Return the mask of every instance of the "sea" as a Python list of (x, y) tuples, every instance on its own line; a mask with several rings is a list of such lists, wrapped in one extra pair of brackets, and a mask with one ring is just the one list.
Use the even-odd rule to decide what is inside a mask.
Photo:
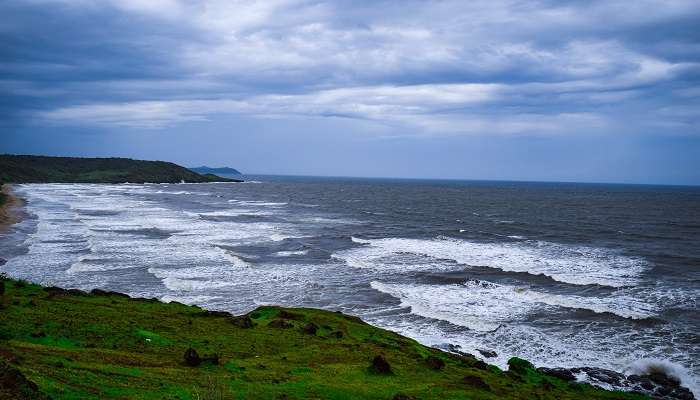
[[(517, 356), (546, 367), (599, 367), (632, 374), (650, 365), (663, 365), (698, 395), (700, 360), (700, 187), (599, 184), (260, 176), (246, 176), (246, 183), (177, 184), (31, 184), (14, 186), (15, 193), (26, 200), (24, 219), (0, 236), (0, 273), (44, 284), (83, 289), (101, 288), (240, 314), (268, 304), (338, 310), (432, 346), (468, 352), (505, 369), (508, 358)], [(494, 351), (498, 356), (486, 358), (479, 350)]]

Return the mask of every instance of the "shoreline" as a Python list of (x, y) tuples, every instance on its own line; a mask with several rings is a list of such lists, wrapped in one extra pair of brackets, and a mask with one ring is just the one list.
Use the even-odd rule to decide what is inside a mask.
[[(10, 386), (0, 385), (0, 399), (4, 389), (15, 395), (31, 390), (32, 398), (135, 398), (151, 398), (153, 394), (184, 399), (202, 398), (201, 393), (219, 393), (218, 398), (246, 398), (293, 399), (310, 398), (387, 399), (399, 400), (445, 398), (523, 399), (523, 395), (545, 399), (643, 400), (652, 394), (639, 391), (608, 390), (577, 381), (571, 372), (559, 369), (537, 368), (525, 360), (511, 357), (506, 371), (490, 365), (472, 355), (453, 353), (425, 346), (414, 340), (368, 324), (357, 317), (337, 312), (314, 309), (262, 306), (244, 315), (235, 315), (174, 302), (164, 303), (157, 299), (134, 298), (122, 293), (95, 289), (89, 292), (43, 286), (0, 276), (3, 290), (0, 301), (8, 318), (0, 326), (6, 328), (5, 338), (0, 338), (0, 371), (13, 376)], [(692, 395), (664, 376), (642, 379), (679, 399), (693, 399)]]
[(4, 196), (3, 202), (0, 205), (0, 232), (5, 232), (10, 229), (11, 226), (19, 222), (23, 219), (22, 216), (21, 207), (24, 203), (24, 201), (13, 193), (11, 184), (2, 184), (0, 191)]
[[(539, 368), (531, 367), (539, 372), (573, 384), (578, 384), (582, 381), (577, 381), (576, 376), (584, 373), (590, 377), (597, 378), (598, 387), (605, 387), (605, 385), (599, 385), (615, 381), (625, 383), (625, 386), (638, 386), (643, 384), (645, 386), (654, 387), (654, 392), (646, 392), (646, 394), (653, 394), (658, 389), (663, 387), (663, 390), (677, 390), (672, 386), (660, 386), (655, 381), (651, 381), (647, 378), (634, 375), (630, 376), (624, 376), (618, 372), (589, 367), (575, 368)], [(15, 195), (12, 190), (12, 185), (6, 184), (2, 186), (2, 192), (6, 197), (3, 198), (3, 202), (0, 206), (0, 232), (7, 230), (14, 224), (22, 221), (26, 215), (21, 208), (25, 201), (21, 198)], [(466, 357), (474, 357), (474, 356), (454, 350), (446, 350), (453, 354), (460, 354)], [(82, 296), (87, 295), (78, 291), (73, 292), (69, 289), (64, 291), (73, 295)], [(110, 292), (110, 295), (120, 297), (127, 297), (115, 292)], [(47, 288), (58, 293), (63, 293), (59, 288)], [(154, 299), (133, 299), (141, 301), (154, 301)], [(32, 334), (41, 335), (42, 331), (37, 332), (31, 332), (30, 337)], [(219, 313), (221, 312), (211, 311), (208, 313)], [(665, 379), (658, 375), (657, 379)], [(228, 318), (238, 318), (233, 315)], [(298, 326), (299, 329), (303, 329), (303, 326)], [(99, 288), (95, 292), (100, 293)]]

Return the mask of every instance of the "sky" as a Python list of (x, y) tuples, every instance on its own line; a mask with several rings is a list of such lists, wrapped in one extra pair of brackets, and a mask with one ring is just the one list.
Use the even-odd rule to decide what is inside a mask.
[(187, 166), (231, 166), (246, 173), (386, 177), (684, 184), (700, 185), (700, 2), (696, 0), (512, 1), (507, 0), (441, 1), (171, 0), (3, 0), (0, 7), (0, 153), (76, 156), (115, 156), (172, 161)]

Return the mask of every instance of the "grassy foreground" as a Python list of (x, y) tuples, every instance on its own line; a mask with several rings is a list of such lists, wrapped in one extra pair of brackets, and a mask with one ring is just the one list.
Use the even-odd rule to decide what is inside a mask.
[[(156, 300), (132, 299), (120, 294), (96, 291), (91, 294), (3, 279), (4, 293), (0, 297), (0, 398), (38, 399), (45, 395), (57, 399), (410, 399), (640, 399), (639, 395), (603, 391), (587, 385), (573, 384), (539, 373), (526, 361), (512, 358), (509, 371), (502, 371), (472, 357), (451, 354), (427, 347), (395, 333), (371, 326), (352, 316), (322, 310), (263, 307), (239, 317), (175, 303), (165, 304)], [(187, 365), (184, 356), (189, 347), (198, 352), (197, 358), (191, 351)], [(388, 364), (373, 362), (379, 354)]]

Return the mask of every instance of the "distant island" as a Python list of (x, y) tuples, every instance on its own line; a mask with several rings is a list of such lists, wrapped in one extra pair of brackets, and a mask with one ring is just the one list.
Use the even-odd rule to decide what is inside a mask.
[(233, 168), (227, 167), (214, 167), (202, 166), (198, 167), (190, 168), (191, 171), (202, 174), (213, 174), (234, 175), (241, 175), (241, 172)]
[(26, 155), (6, 155), (0, 155), (0, 183), (148, 183), (171, 183), (240, 182), (240, 180), (221, 177), (210, 173), (199, 173), (170, 162), (137, 160), (126, 158), (93, 158), (57, 157)]

